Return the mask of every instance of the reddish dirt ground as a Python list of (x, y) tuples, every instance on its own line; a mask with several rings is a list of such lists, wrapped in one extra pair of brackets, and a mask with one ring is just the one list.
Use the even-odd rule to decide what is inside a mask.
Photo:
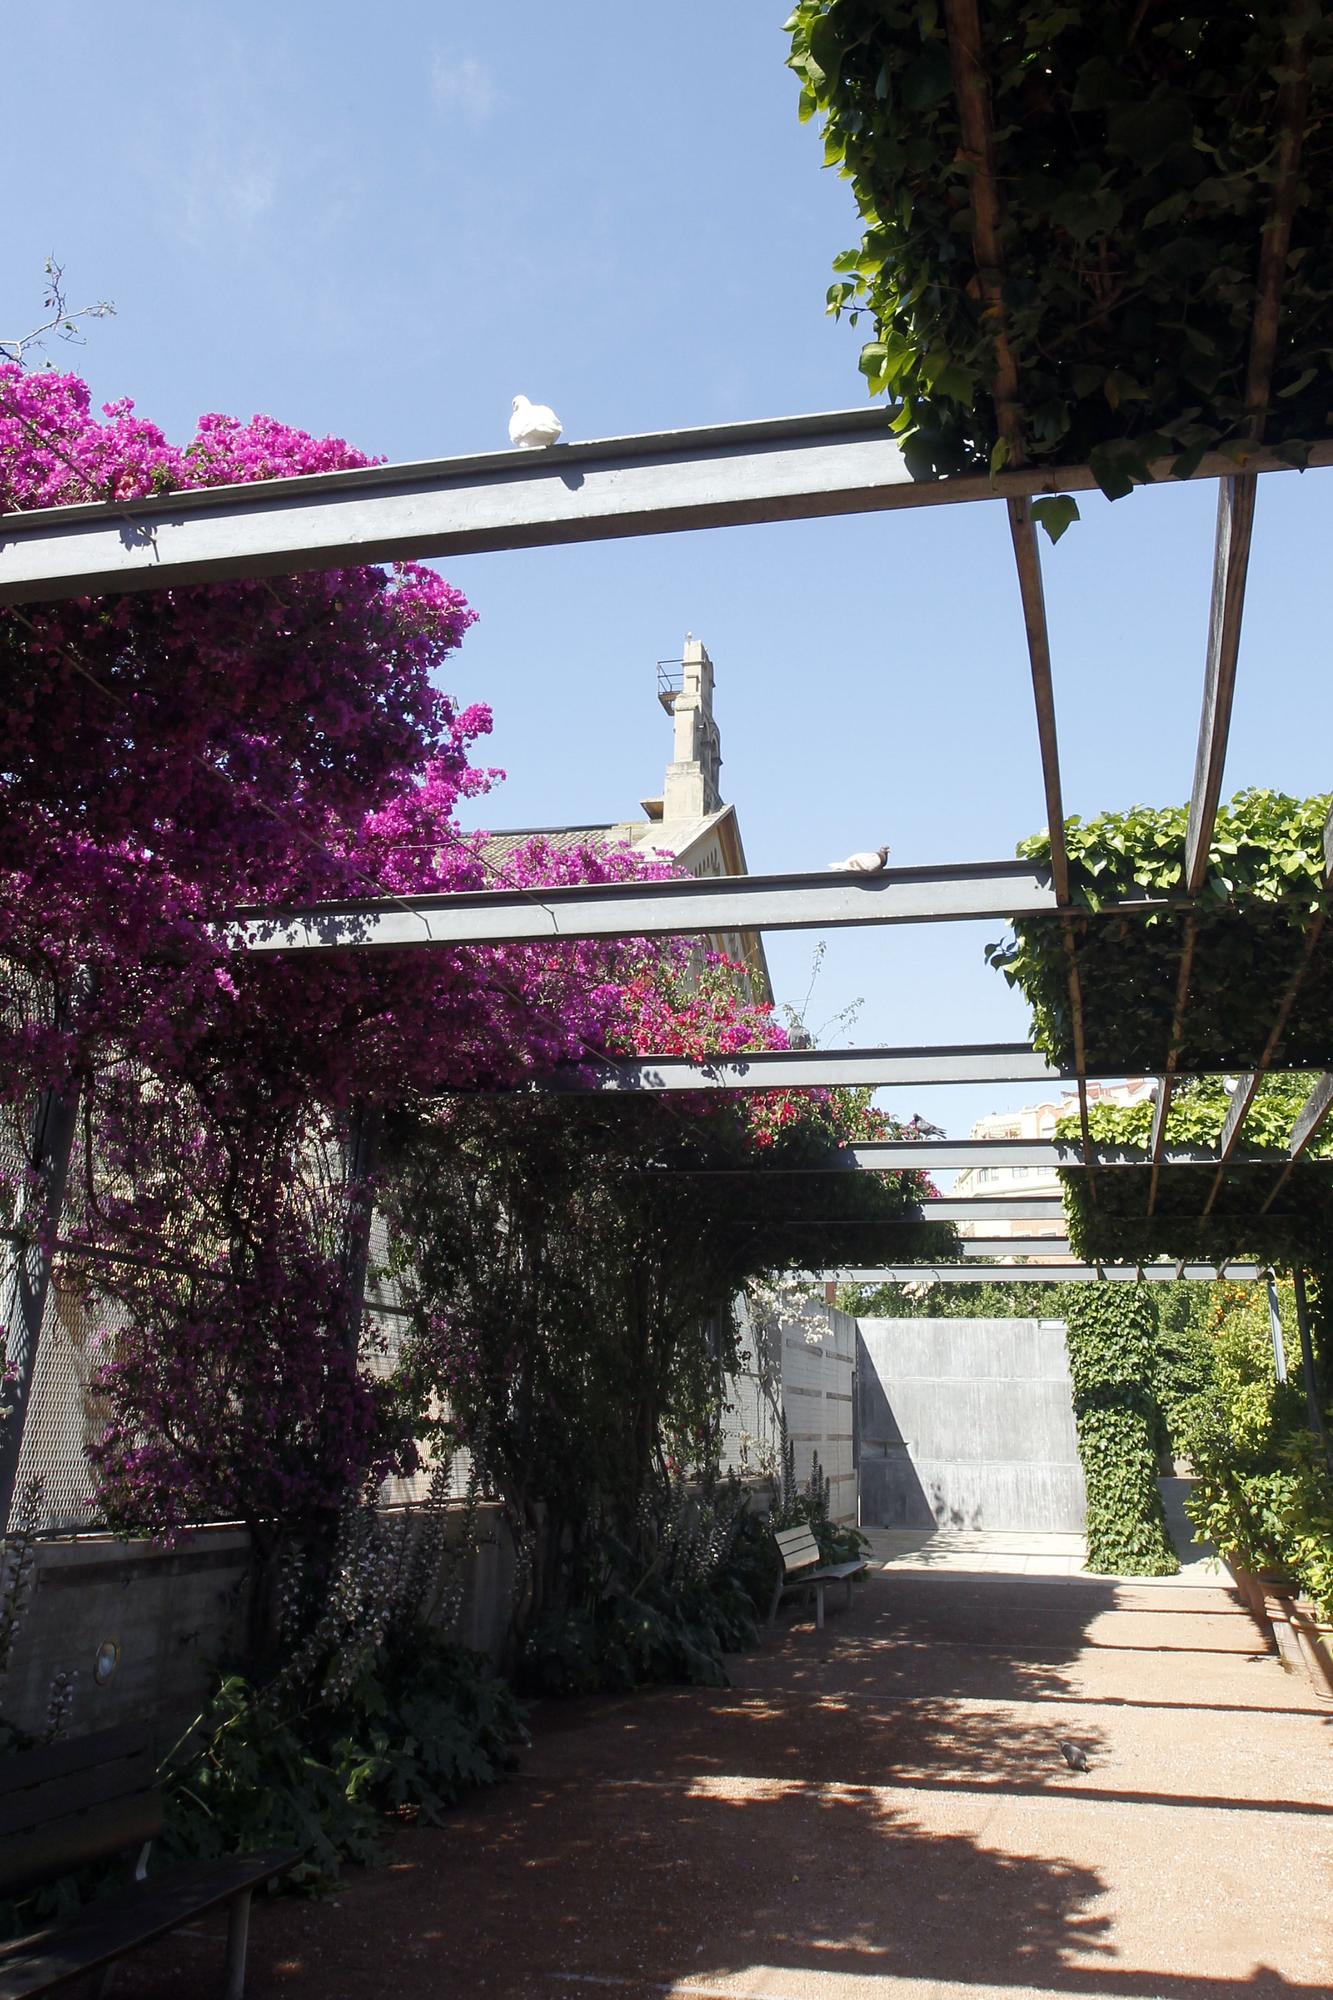
[[(1227, 1591), (1101, 1582), (876, 1572), (819, 1634), (800, 1612), (762, 1652), (734, 1663), (734, 1686), (544, 1706), (521, 1774), (457, 1814), (446, 1828), (398, 1831), (384, 1869), (350, 1876), (332, 1902), (270, 1899), (254, 1911), (250, 2000), (358, 2000), (464, 1994), (507, 2000), (656, 2000), (664, 1994), (733, 2000), (1009, 2000), (1058, 1994), (1097, 2000), (1202, 2000), (1333, 1995), (1333, 1795), (1328, 1754), (1333, 1717), (1261, 1647), (1256, 1630)], [(222, 1925), (209, 1921), (124, 1964), (114, 1991), (150, 1999), (221, 1992)], [(1068, 1772), (1057, 1749), (1061, 1737), (1086, 1746), (1090, 1772)]]

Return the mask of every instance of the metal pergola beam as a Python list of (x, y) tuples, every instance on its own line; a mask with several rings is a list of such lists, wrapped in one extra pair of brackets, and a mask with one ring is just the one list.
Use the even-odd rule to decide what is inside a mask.
[(1191, 896), (1198, 896), (1206, 879), (1209, 852), (1219, 805), (1229, 737), (1258, 480), (1249, 472), (1225, 478), (1219, 484), (1203, 698), (1186, 837), (1186, 889)]
[[(834, 1151), (819, 1161), (786, 1167), (765, 1162), (762, 1166), (650, 1167), (639, 1170), (665, 1179), (727, 1177), (758, 1174), (766, 1181), (774, 1176), (861, 1172), (939, 1171), (989, 1166), (1080, 1170), (1084, 1164), (1082, 1145), (1071, 1141), (924, 1140), (867, 1142)], [(1100, 1170), (1147, 1170), (1152, 1163), (1145, 1151), (1093, 1143), (1093, 1165)], [(1183, 1146), (1168, 1148), (1161, 1163), (1168, 1168), (1215, 1167), (1219, 1161), (1215, 1148)], [(1289, 1156), (1269, 1149), (1236, 1155), (1232, 1164), (1280, 1169)], [(992, 1209), (1005, 1198), (977, 1196), (977, 1201)], [(1333, 1160), (1322, 1164), (1333, 1174)]]
[[(1230, 729), (1257, 490), (1257, 476), (1247, 469), (1219, 482), (1203, 697), (1186, 835), (1185, 888), (1193, 899), (1202, 894), (1219, 804)], [(1293, 16), (1288, 25), (1285, 74), (1279, 92), (1276, 169), (1271, 182), (1269, 214), (1263, 230), (1246, 376), (1246, 403), (1250, 443), (1260, 443), (1270, 401), (1282, 295), (1299, 184), (1299, 169), (1308, 97), (1308, 47), (1301, 23)], [(1154, 1166), (1147, 1210), (1152, 1213), (1158, 1190), (1157, 1170), (1184, 1032), (1199, 916), (1193, 913), (1186, 924), (1166, 1067), (1160, 1082), (1152, 1135)], [(1225, 1164), (1301, 982), (1308, 957), (1298, 967), (1255, 1076), (1244, 1079), (1224, 1127), (1220, 1150)], [(1203, 1209), (1210, 1213), (1223, 1180), (1220, 1166)]]
[[(228, 929), (237, 947), (257, 951), (402, 948), (406, 946), (492, 944), (647, 935), (684, 935), (742, 929), (790, 929), (1001, 918), (1049, 913), (1055, 904), (1046, 872), (1027, 861), (1002, 861), (894, 869), (875, 875), (812, 873), (581, 885), (328, 903), (301, 909), (239, 908)], [(1114, 907), (1116, 913), (1162, 907), (1163, 899), (1147, 891)]]
[(539, 1088), (572, 1093), (589, 1090), (671, 1092), (706, 1089), (861, 1088), (1018, 1081), (1057, 1082), (1071, 1074), (1054, 1067), (1027, 1043), (886, 1048), (769, 1051), (698, 1062), (672, 1056), (647, 1056), (583, 1065), (583, 1074), (545, 1078)]
[(1054, 1221), (1063, 1225), (1066, 1216), (1061, 1196), (1035, 1196), (1015, 1195), (995, 1197), (975, 1196), (932, 1198), (899, 1215), (883, 1217), (849, 1215), (800, 1218), (792, 1224), (797, 1227), (867, 1227), (887, 1230), (901, 1226), (915, 1228), (922, 1224), (969, 1222), (984, 1227), (1010, 1222)]
[(1295, 1122), (1289, 1144), (1293, 1160), (1303, 1154), (1315, 1137), (1333, 1109), (1333, 1074), (1325, 1073), (1319, 1080), (1308, 1097)]
[(1062, 1196), (942, 1196), (921, 1204), (916, 1214), (922, 1222), (976, 1221), (983, 1223), (996, 1223), (1002, 1220), (1024, 1222), (1050, 1219), (1064, 1223), (1065, 1211)]
[[(1229, 737), (1257, 489), (1256, 476), (1244, 473), (1219, 481), (1209, 620), (1201, 714), (1187, 822), (1185, 884), (1187, 895), (1196, 899), (1204, 886), (1221, 793)], [(1191, 974), (1198, 933), (1198, 915), (1192, 911), (1185, 925), (1166, 1063), (1159, 1080), (1150, 1144), (1154, 1165), (1147, 1212), (1155, 1210), (1160, 1160), (1185, 1031)]]
[[(14, 605), (101, 593), (275, 575), (354, 564), (526, 548), (676, 531), (1096, 489), (1088, 467), (1026, 467), (921, 481), (911, 479), (882, 408), (872, 407), (588, 441), (539, 451), (505, 451), (183, 491), (133, 500), (85, 503), (0, 516), (0, 604)], [(1233, 458), (1211, 453), (1192, 476), (1215, 479), (1235, 471)], [(1247, 465), (1253, 471), (1290, 470), (1275, 454), (1257, 451)], [(1310, 463), (1333, 463), (1332, 439), (1315, 445)]]
[[(1210, 1213), (1222, 1187), (1226, 1168), (1237, 1145), (1242, 1126), (1262, 1084), (1277, 1060), (1288, 1022), (1318, 948), (1327, 922), (1326, 912), (1320, 908), (1312, 919), (1296, 963), (1281, 1000), (1255, 1070), (1239, 1077), (1219, 1142), (1219, 1165), (1202, 1212)], [(1333, 886), (1333, 807), (1329, 810), (1323, 832), (1323, 886), (1326, 891)]]
[(919, 1285), (925, 1283), (955, 1283), (968, 1284), (999, 1283), (1134, 1282), (1140, 1278), (1151, 1282), (1173, 1282), (1180, 1278), (1193, 1282), (1214, 1282), (1223, 1269), (1229, 1281), (1256, 1282), (1264, 1275), (1260, 1267), (1252, 1263), (1226, 1264), (1220, 1267), (1204, 1264), (1127, 1266), (1072, 1263), (1039, 1265), (955, 1266), (947, 1264), (907, 1264), (855, 1269), (832, 1269), (791, 1274), (812, 1283)]

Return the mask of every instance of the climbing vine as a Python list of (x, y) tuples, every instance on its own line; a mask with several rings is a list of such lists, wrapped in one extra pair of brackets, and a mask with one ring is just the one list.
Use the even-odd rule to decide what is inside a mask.
[[(1240, 1149), (1272, 1152), (1273, 1165), (1246, 1163), (1229, 1166), (1207, 1212), (1216, 1168), (1175, 1164), (1159, 1178), (1149, 1214), (1149, 1177), (1145, 1172), (1113, 1170), (1096, 1175), (1095, 1198), (1082, 1169), (1061, 1170), (1071, 1246), (1084, 1259), (1107, 1259), (1170, 1256), (1211, 1261), (1247, 1256), (1282, 1266), (1318, 1263), (1333, 1220), (1333, 1181), (1319, 1161), (1333, 1156), (1333, 1139), (1322, 1135), (1311, 1142), (1308, 1159), (1296, 1163), (1268, 1214), (1260, 1211), (1279, 1171), (1285, 1171), (1287, 1138), (1312, 1081), (1308, 1076), (1282, 1075), (1263, 1083), (1241, 1129)], [(1215, 1150), (1232, 1101), (1222, 1077), (1193, 1078), (1176, 1087), (1167, 1113), (1166, 1145)], [(1090, 1130), (1098, 1143), (1147, 1155), (1154, 1107), (1147, 1099), (1134, 1106), (1095, 1104), (1089, 1108)], [(1057, 1136), (1076, 1139), (1079, 1127), (1076, 1113), (1058, 1121)]]
[(1168, 1537), (1156, 1477), (1156, 1407), (1154, 1395), (1156, 1312), (1149, 1286), (1119, 1284), (1072, 1287), (1064, 1308), (1079, 1448), (1087, 1495), (1087, 1569), (1102, 1574), (1166, 1575), (1180, 1567)]
[(1203, 8), (1113, 0), (1094, 8), (1027, 0), (989, 0), (981, 9), (981, 61), (988, 76), (998, 186), (1001, 311), (995, 310), (996, 273), (980, 269), (973, 247), (973, 169), (960, 125), (944, 10), (936, 0), (800, 0), (787, 23), (802, 119), (823, 118), (825, 162), (851, 182), (863, 228), (860, 244), (835, 259), (828, 311), (873, 323), (858, 364), (871, 394), (890, 396), (910, 469), (920, 478), (1004, 463), (1010, 452), (995, 409), (996, 335), (1002, 330), (1018, 372), (1021, 446), (1035, 462), (1090, 464), (1103, 490), (1115, 498), (1164, 459), (1182, 476), (1217, 446), (1241, 453), (1252, 428), (1246, 381), (1262, 233), (1272, 209), (1283, 127), (1305, 75), (1309, 88), (1265, 439), (1298, 465), (1328, 426), (1328, 372), (1333, 353), (1333, 238), (1323, 223), (1333, 184), (1333, 32), (1312, 0), (1261, 0), (1243, 7)]
[[(1219, 809), (1200, 901), (1179, 1065), (1184, 1071), (1255, 1067), (1268, 1040), (1277, 1001), (1291, 979), (1316, 914), (1329, 903), (1323, 888), (1323, 830), (1330, 802), (1326, 796), (1300, 801), (1270, 790), (1250, 789)], [(1075, 917), (1072, 925), (1084, 996), (1087, 1057), (1090, 1068), (1111, 1073), (1154, 1073), (1164, 1068), (1170, 1047), (1186, 915), (1180, 908), (1117, 918), (1106, 906), (1138, 889), (1179, 896), (1184, 878), (1187, 808), (1145, 808), (1064, 823)], [(987, 957), (1030, 1002), (1036, 1045), (1061, 1065), (1074, 1060), (1067, 959), (1060, 921), (1038, 917), (1016, 921), (1009, 938), (988, 948)], [(1316, 943), (1285, 1031), (1281, 1054), (1294, 1063), (1333, 1063), (1333, 938), (1326, 934)], [(1050, 836), (1044, 832), (1020, 844), (1019, 854), (1040, 863), (1050, 860)]]

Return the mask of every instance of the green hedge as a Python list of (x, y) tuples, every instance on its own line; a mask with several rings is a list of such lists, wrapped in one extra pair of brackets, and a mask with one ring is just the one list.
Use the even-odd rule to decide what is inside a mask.
[(1087, 1569), (1102, 1574), (1161, 1575), (1174, 1574), (1180, 1566), (1167, 1534), (1156, 1478), (1155, 1441), (1157, 1414), (1154, 1392), (1156, 1311), (1149, 1286), (1118, 1283), (1072, 1288), (1064, 1306), (1079, 1448), (1087, 1496)]

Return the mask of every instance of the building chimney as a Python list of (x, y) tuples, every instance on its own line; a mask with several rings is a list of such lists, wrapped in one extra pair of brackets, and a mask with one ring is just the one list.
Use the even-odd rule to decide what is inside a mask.
[(668, 820), (700, 818), (720, 810), (722, 802), (719, 786), (721, 762), (719, 732), (713, 716), (713, 665), (702, 643), (687, 634), (681, 664), (681, 686), (671, 706), (674, 726), (673, 761), (667, 766), (663, 797), (663, 817)]

